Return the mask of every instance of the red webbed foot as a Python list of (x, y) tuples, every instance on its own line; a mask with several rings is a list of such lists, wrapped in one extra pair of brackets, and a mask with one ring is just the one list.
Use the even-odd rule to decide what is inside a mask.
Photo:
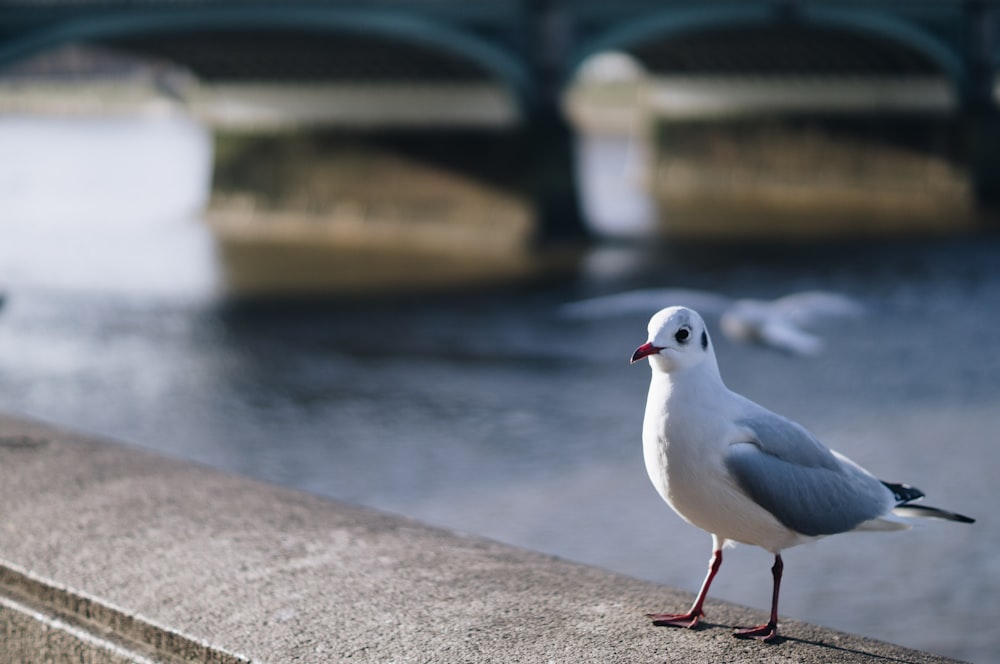
[(746, 639), (750, 638), (759, 640), (766, 643), (774, 641), (778, 636), (777, 623), (772, 621), (765, 624), (749, 628), (741, 629), (734, 632), (733, 637)]
[(697, 626), (703, 613), (694, 611), (683, 614), (646, 614), (652, 621), (653, 625), (658, 626), (666, 626), (688, 628), (693, 628)]

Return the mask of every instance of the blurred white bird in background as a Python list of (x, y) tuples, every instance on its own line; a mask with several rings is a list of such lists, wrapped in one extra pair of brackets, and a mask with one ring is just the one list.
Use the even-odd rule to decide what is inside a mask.
[(719, 325), (724, 335), (732, 341), (744, 343), (756, 343), (799, 355), (811, 355), (819, 353), (823, 347), (822, 339), (806, 329), (840, 318), (856, 317), (865, 313), (861, 302), (842, 294), (824, 291), (804, 291), (783, 296), (774, 300), (734, 299), (713, 292), (685, 289), (642, 289), (592, 298), (563, 305), (559, 311), (564, 316), (577, 319), (598, 319), (631, 314), (649, 314), (669, 305), (681, 305), (719, 317)]

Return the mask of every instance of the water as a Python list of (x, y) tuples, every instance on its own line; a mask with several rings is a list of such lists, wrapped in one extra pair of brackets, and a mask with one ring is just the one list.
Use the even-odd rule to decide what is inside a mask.
[[(815, 288), (839, 291), (864, 301), (869, 315), (823, 327), (826, 351), (815, 357), (796, 357), (715, 337), (724, 378), (731, 387), (805, 424), (822, 439), (888, 480), (909, 482), (927, 491), (931, 503), (979, 517), (975, 526), (931, 522), (906, 533), (842, 535), (786, 552), (781, 614), (976, 662), (991, 662), (1000, 644), (995, 597), (1000, 583), (1000, 528), (986, 506), (995, 505), (996, 433), (1000, 419), (1000, 239), (991, 237), (787, 250), (716, 249), (700, 251), (614, 246), (592, 250), (573, 273), (544, 282), (439, 295), (298, 300), (234, 300), (221, 293), (213, 241), (196, 220), (81, 226), (72, 219), (48, 225), (1, 220), (0, 279), (9, 298), (0, 313), (0, 403), (3, 408), (238, 472), (695, 591), (709, 562), (710, 538), (677, 518), (658, 498), (644, 474), (639, 438), (649, 369), (626, 360), (645, 335), (646, 314), (583, 322), (559, 317), (558, 305), (583, 297), (648, 286), (694, 287), (737, 297), (769, 297)], [(764, 609), (770, 600), (770, 555), (742, 545), (728, 555), (711, 595)], [(649, 606), (650, 611), (680, 610), (678, 606)]]

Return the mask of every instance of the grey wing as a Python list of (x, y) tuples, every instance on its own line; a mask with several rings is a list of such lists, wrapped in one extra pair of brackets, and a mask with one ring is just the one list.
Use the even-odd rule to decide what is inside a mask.
[(803, 355), (814, 355), (820, 352), (824, 345), (820, 338), (803, 330), (791, 322), (783, 319), (775, 319), (766, 323), (761, 327), (760, 334), (762, 342), (777, 349)]
[(724, 463), (740, 488), (787, 527), (807, 536), (827, 535), (852, 530), (864, 522), (882, 516), (892, 509), (894, 502), (891, 492), (877, 479), (853, 463), (842, 461), (801, 427), (793, 422), (773, 415), (769, 417), (755, 418), (743, 422), (748, 434), (746, 441), (730, 445)]
[(771, 304), (774, 313), (788, 319), (798, 326), (809, 326), (813, 324), (842, 317), (857, 317), (862, 315), (865, 310), (861, 302), (840, 293), (821, 291), (805, 291), (790, 294), (774, 300)]

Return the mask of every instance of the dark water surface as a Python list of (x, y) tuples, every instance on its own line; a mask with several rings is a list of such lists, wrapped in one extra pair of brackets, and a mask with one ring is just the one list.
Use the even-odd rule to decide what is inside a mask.
[[(574, 274), (540, 283), (441, 295), (238, 302), (218, 295), (211, 241), (191, 223), (135, 235), (127, 252), (83, 235), (65, 260), (44, 251), (45, 238), (35, 237), (37, 256), (0, 252), (8, 299), (0, 314), (0, 407), (226, 469), (693, 590), (701, 581), (710, 553), (710, 536), (683, 523), (660, 501), (646, 478), (641, 457), (640, 429), (649, 369), (626, 360), (645, 335), (647, 313), (590, 321), (567, 320), (556, 313), (560, 304), (584, 297), (642, 287), (697, 288), (737, 297), (775, 297), (794, 291), (823, 288), (859, 298), (869, 314), (821, 327), (827, 349), (811, 358), (725, 341), (712, 320), (723, 375), (730, 387), (802, 422), (823, 440), (885, 478), (922, 487), (932, 503), (980, 518), (974, 526), (931, 521), (905, 533), (843, 535), (787, 551), (781, 614), (977, 662), (992, 662), (999, 647), (1000, 525), (995, 518), (1000, 388), (1000, 237), (816, 248), (671, 250), (604, 246), (589, 253)], [(765, 609), (770, 596), (770, 555), (742, 545), (728, 554), (712, 595)], [(687, 608), (650, 605), (650, 612)]]

